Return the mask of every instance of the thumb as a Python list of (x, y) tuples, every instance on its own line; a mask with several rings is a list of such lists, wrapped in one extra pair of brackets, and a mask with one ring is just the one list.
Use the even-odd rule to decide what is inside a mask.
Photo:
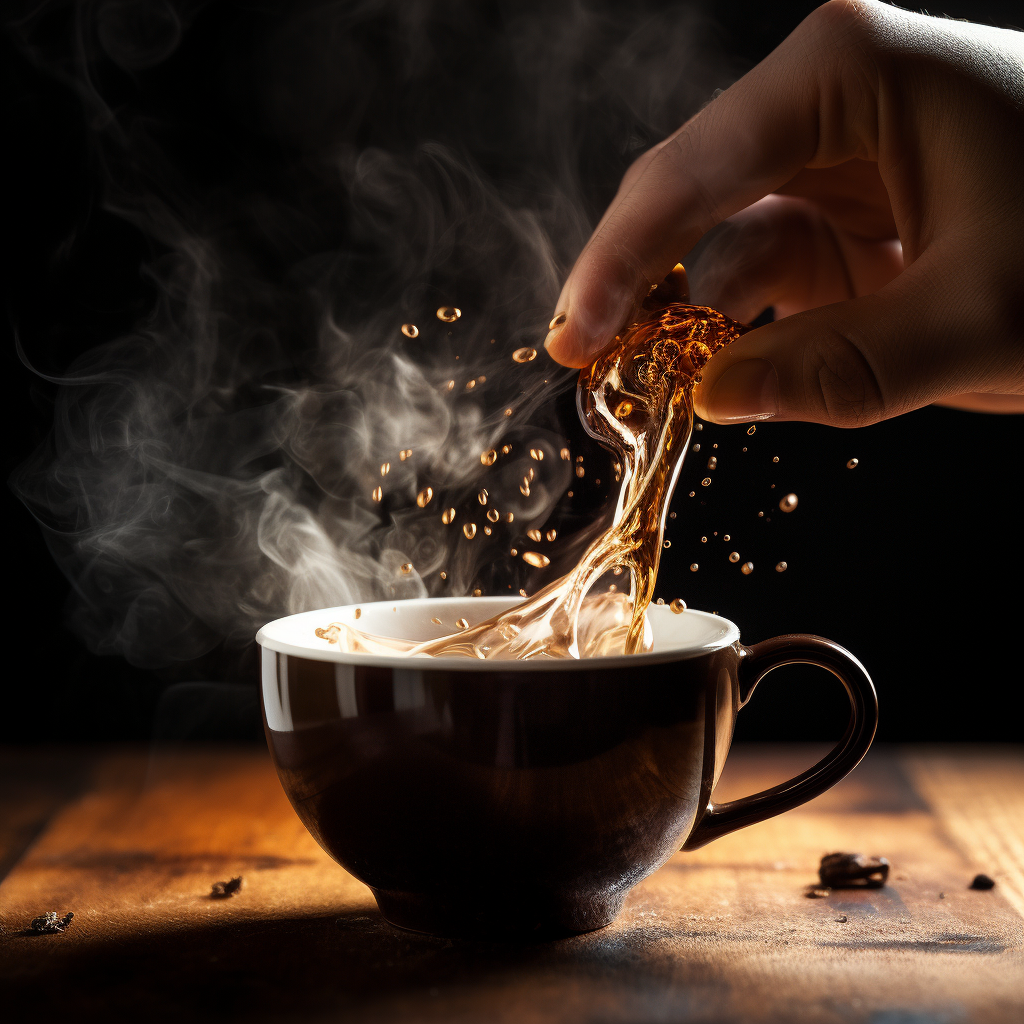
[[(704, 370), (694, 396), (696, 413), (711, 422), (728, 423), (767, 420), (797, 420), (843, 427), (864, 426), (966, 391), (986, 390), (969, 330), (959, 329), (947, 312), (950, 308), (915, 290), (906, 272), (896, 282), (871, 295), (802, 312), (750, 332), (715, 355)], [(969, 308), (953, 305), (970, 325), (974, 311)]]

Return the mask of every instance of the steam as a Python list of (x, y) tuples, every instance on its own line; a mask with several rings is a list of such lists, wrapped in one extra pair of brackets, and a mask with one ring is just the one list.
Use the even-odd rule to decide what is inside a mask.
[[(27, 52), (78, 92), (91, 128), (104, 204), (148, 237), (156, 254), (146, 268), (159, 297), (134, 331), (88, 352), (60, 377), (53, 434), (15, 477), (13, 487), (42, 524), (51, 550), (74, 589), (73, 623), (92, 648), (151, 668), (192, 661), (220, 646), (242, 648), (265, 621), (287, 613), (356, 601), (520, 588), (534, 571), (508, 557), (509, 531), (481, 532), (471, 541), (460, 530), (482, 486), (519, 531), (543, 524), (571, 484), (571, 465), (557, 457), (564, 438), (552, 402), (574, 379), (541, 354), (526, 365), (511, 361), (512, 350), (540, 344), (562, 280), (628, 161), (700, 106), (731, 72), (709, 60), (702, 18), (692, 4), (651, 14), (576, 4), (531, 15), (470, 3), (303, 3), (246, 15), (242, 24), (220, 24), (197, 3), (113, 1), (85, 6), (69, 52), (37, 41), (42, 12), (17, 26)], [(164, 74), (216, 84), (204, 107), (148, 108), (147, 75)], [(506, 443), (513, 450), (488, 469), (480, 452)], [(444, 304), (464, 310), (453, 325), (433, 315)], [(517, 486), (531, 467), (538, 470), (528, 497)], [(440, 525), (444, 506), (459, 510), (455, 527)], [(414, 499), (426, 485), (435, 495), (425, 509)], [(203, 127), (183, 148), (174, 133)], [(419, 326), (417, 339), (401, 334), (403, 322)], [(544, 462), (530, 461), (529, 448), (544, 450)]]

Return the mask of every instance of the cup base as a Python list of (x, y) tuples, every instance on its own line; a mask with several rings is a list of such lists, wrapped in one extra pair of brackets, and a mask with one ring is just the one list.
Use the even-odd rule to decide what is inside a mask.
[(371, 887), (380, 912), (389, 923), (405, 930), (447, 937), (481, 937), (522, 940), (559, 938), (598, 930), (611, 924), (621, 909), (626, 893), (622, 892), (572, 901), (546, 901), (543, 906), (519, 900), (507, 901), (468, 898), (464, 896), (444, 897), (378, 890)]

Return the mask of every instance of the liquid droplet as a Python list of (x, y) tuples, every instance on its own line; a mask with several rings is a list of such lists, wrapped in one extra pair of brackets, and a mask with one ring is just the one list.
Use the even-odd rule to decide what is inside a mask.
[(739, 562), (741, 556), (738, 552), (734, 551), (729, 554), (728, 558), (731, 563), (735, 563)]
[(511, 417), (512, 415), (512, 409), (507, 407), (504, 413), (505, 417)]
[(627, 418), (632, 413), (633, 407), (632, 402), (628, 400), (623, 400), (618, 405), (615, 411), (616, 418), (621, 419)]
[(722, 538), (724, 542), (726, 542), (730, 541), (731, 537), (729, 534), (724, 534)]
[(787, 513), (795, 510), (798, 504), (798, 496), (794, 493), (789, 493), (782, 498), (779, 503), (780, 510)]
[(707, 468), (712, 471), (717, 468), (717, 456), (711, 456), (708, 461)]
[(749, 435), (753, 435), (756, 431), (756, 425), (752, 425), (748, 428), (747, 433)]
[(540, 529), (532, 528), (527, 531), (527, 536), (531, 539), (537, 542), (541, 542), (542, 536)]
[(708, 538), (706, 536), (702, 536), (701, 538), (701, 542), (703, 543), (707, 543)]
[(482, 596), (482, 590), (478, 588), (472, 591), (472, 596), (474, 597), (478, 597)]
[(618, 576), (622, 574), (624, 570), (622, 566), (615, 566), (612, 570), (613, 575)]
[(447, 576), (446, 572), (442, 571), (441, 571), (439, 575), (442, 580), (446, 580)]
[(544, 457), (544, 452), (540, 449), (530, 449), (530, 454), (533, 459), (537, 461), (542, 461)]
[(508, 512), (506, 515), (506, 522), (511, 523), (514, 521), (514, 513)]
[(667, 539), (666, 538), (663, 542), (663, 548), (667, 550), (671, 547), (671, 541)]
[(778, 456), (774, 456), (772, 460), (773, 463), (777, 463), (779, 462), (779, 458)]
[(362, 612), (361, 608), (356, 608), (354, 611), (354, 618), (358, 620), (361, 616)]
[(497, 509), (491, 508), (487, 513), (487, 517), (490, 522), (494, 523), (498, 521), (500, 517), (500, 514)]
[(469, 625), (468, 621), (464, 618), (457, 619), (455, 624), (458, 630), (463, 630), (467, 629)]
[(562, 448), (560, 451), (560, 456), (562, 460), (567, 461), (571, 461), (571, 451), (567, 448)]
[(463, 525), (463, 533), (467, 539), (473, 539), (475, 536), (477, 531), (477, 527), (475, 523), (468, 523)]
[(477, 497), (478, 501), (481, 506), (486, 506), (489, 498), (489, 494), (486, 488), (484, 488), (478, 493)]
[(565, 312), (561, 312), (556, 314), (549, 323), (549, 331), (563, 325), (567, 319), (567, 315)]
[(680, 614), (686, 610), (687, 606), (685, 602), (680, 598), (676, 598), (671, 602), (670, 607), (672, 611), (677, 614)]
[(417, 326), (410, 323), (402, 324), (401, 330), (404, 335), (409, 338), (416, 338), (419, 334), (419, 330)]
[(528, 347), (523, 347), (518, 349), (513, 353), (512, 357), (515, 362), (520, 364), (529, 362), (536, 358), (537, 354), (536, 348)]
[(372, 494), (372, 498), (374, 502), (381, 502), (383, 493), (381, 488), (382, 487), (378, 486), (373, 489)]
[(741, 567), (741, 572), (746, 575), (748, 575), (753, 572), (754, 568), (754, 564), (750, 561), (746, 561)]
[(448, 525), (452, 523), (456, 516), (456, 510), (453, 508), (447, 508), (442, 513), (441, 517), (443, 525)]
[(530, 482), (528, 477), (524, 477), (522, 482), (519, 487), (519, 489), (522, 495), (528, 497), (530, 496)]
[(554, 542), (557, 536), (557, 531), (554, 529), (549, 529), (545, 535), (545, 539), (549, 542)]
[(390, 471), (391, 466), (390, 462), (386, 462), (381, 465), (380, 470), (380, 474), (382, 477), (387, 475)]
[(403, 575), (407, 575), (412, 573), (414, 567), (412, 562), (407, 562), (402, 565), (400, 570)]
[(575, 473), (578, 478), (583, 478), (585, 475), (585, 468), (581, 465), (577, 465), (575, 469)]
[(694, 429), (697, 431), (702, 431), (704, 428), (702, 423), (698, 422), (697, 424), (696, 422)]
[(777, 572), (784, 572), (789, 567), (785, 561), (780, 561), (775, 568)]
[(422, 508), (426, 507), (432, 499), (433, 495), (433, 491), (431, 487), (427, 487), (422, 489), (417, 495), (416, 501), (418, 506)]
[(446, 387), (448, 391), (452, 391), (455, 386), (455, 381), (450, 379), (447, 383)]
[(712, 482), (710, 477), (705, 477), (701, 482), (704, 487), (710, 486), (711, 482)]
[(531, 551), (525, 551), (522, 556), (523, 560), (529, 564), (536, 567), (547, 567), (550, 563), (550, 558), (543, 554)]
[(673, 520), (677, 518), (677, 513), (674, 511), (669, 513), (669, 519)]
[(399, 455), (401, 461), (405, 461), (410, 458), (413, 453), (411, 449), (407, 449), (400, 451)]
[(446, 306), (438, 308), (436, 314), (437, 318), (444, 322), (450, 323), (455, 321), (462, 316), (461, 311), (458, 307), (449, 307)]
[(664, 602), (665, 603), (663, 598), (658, 598), (655, 603), (658, 605), (664, 605)]
[(441, 619), (436, 617), (432, 617), (430, 621), (435, 624), (439, 625), (443, 624)]
[(515, 548), (511, 548), (510, 551), (511, 556), (515, 557), (518, 553), (518, 550)]
[(692, 451), (695, 453), (699, 452), (701, 448), (701, 444), (697, 443), (692, 446)]
[(509, 454), (512, 450), (512, 444), (503, 445), (501, 450), (503, 454)]
[(466, 384), (464, 389), (468, 391), (474, 389), (477, 383), (475, 379), (470, 379)]
[(689, 566), (690, 572), (694, 572), (698, 571), (699, 567), (698, 563), (693, 563)]
[(859, 458), (851, 458), (846, 464), (847, 469), (852, 469), (856, 468), (859, 464)]
[(482, 465), (489, 466), (493, 465), (497, 458), (497, 454), (496, 450), (492, 448), (480, 454), (480, 461)]

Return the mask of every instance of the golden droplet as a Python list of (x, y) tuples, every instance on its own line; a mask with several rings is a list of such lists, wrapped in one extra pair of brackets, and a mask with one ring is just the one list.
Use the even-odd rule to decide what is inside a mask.
[(563, 311), (556, 314), (549, 323), (549, 331), (561, 326), (564, 325), (567, 319), (567, 313)]
[(455, 380), (449, 380), (446, 386), (448, 391), (452, 391), (455, 386)]
[(671, 547), (671, 541), (667, 539), (666, 538), (663, 542), (663, 548), (667, 550)]
[(777, 572), (784, 572), (789, 567), (785, 561), (780, 561), (775, 568)]
[(701, 543), (707, 543), (707, 539), (709, 539), (705, 536), (702, 536), (701, 539)]
[(472, 597), (478, 597), (482, 596), (482, 589), (477, 588), (472, 591)]
[(402, 324), (401, 330), (404, 335), (409, 338), (416, 338), (419, 334), (419, 330), (417, 326), (410, 323)]
[(448, 525), (452, 523), (456, 516), (456, 510), (453, 508), (447, 508), (442, 513), (441, 517), (443, 525)]
[(571, 461), (571, 451), (567, 448), (562, 448), (560, 451), (560, 456), (562, 460), (567, 461)]
[(702, 423), (698, 422), (697, 424), (696, 422), (694, 429), (697, 431), (701, 431), (704, 429)]
[(704, 487), (710, 486), (711, 482), (712, 482), (710, 477), (705, 477), (701, 482)]
[(513, 547), (510, 551), (511, 556), (515, 557), (518, 553), (517, 549)]
[(575, 473), (578, 478), (583, 478), (585, 475), (585, 470), (583, 465), (577, 465), (575, 469)]
[(442, 580), (446, 580), (447, 579), (447, 575), (445, 571), (440, 571), (439, 575)]
[(492, 524), (498, 521), (500, 517), (500, 514), (497, 509), (493, 508), (486, 513), (488, 519)]
[(473, 523), (468, 523), (463, 525), (463, 533), (467, 539), (472, 539), (476, 536), (477, 526)]
[(478, 493), (477, 497), (478, 501), (481, 506), (486, 506), (488, 502), (489, 495), (487, 489), (485, 488)]
[(567, 492), (567, 496), (568, 498), (572, 498), (574, 494), (573, 490), (568, 490)]
[(554, 542), (557, 536), (557, 531), (554, 529), (549, 529), (545, 535), (545, 539), (549, 542)]
[(798, 504), (798, 496), (794, 493), (789, 493), (782, 498), (779, 503), (780, 510), (787, 513), (795, 510)]
[(540, 449), (530, 449), (530, 454), (533, 459), (537, 461), (542, 461), (544, 457), (544, 452)]
[(741, 555), (737, 552), (733, 550), (728, 557), (730, 562), (735, 563), (739, 562)]
[(528, 347), (523, 347), (516, 350), (512, 356), (513, 360), (517, 363), (526, 363), (531, 361), (536, 358), (537, 354), (536, 348)]
[(492, 528), (489, 526), (485, 526), (484, 529), (484, 534), (488, 536), (492, 535)]
[(361, 608), (355, 608), (353, 616), (356, 619), (360, 619), (362, 612)]
[(585, 460), (584, 459), (583, 455), (579, 455), (575, 458), (577, 463), (581, 463)]
[(511, 417), (512, 415), (512, 409), (507, 407), (504, 413), (505, 417)]
[(493, 465), (497, 458), (497, 451), (493, 448), (481, 453), (480, 458), (481, 465), (489, 466)]
[(523, 560), (535, 567), (547, 567), (550, 563), (550, 558), (543, 554), (530, 551), (525, 551), (522, 556)]
[(752, 424), (751, 425), (747, 431), (748, 436), (749, 435), (753, 435), (756, 431), (756, 425)]
[(417, 495), (416, 501), (419, 507), (424, 508), (432, 500), (433, 494), (432, 488), (428, 486), (428, 487), (422, 489)]
[(779, 463), (779, 457), (775, 456), (772, 460), (773, 463)]
[(412, 562), (407, 562), (402, 565), (400, 570), (403, 575), (407, 575), (412, 573), (414, 567)]
[(520, 588), (519, 593), (524, 599), (528, 596), (526, 590), (522, 588)]
[(510, 444), (503, 445), (501, 450), (503, 454), (508, 455), (512, 450), (512, 445)]
[(390, 471), (391, 466), (390, 462), (386, 462), (381, 465), (380, 470), (380, 474), (382, 477), (387, 475)]
[(754, 564), (750, 561), (746, 561), (741, 567), (741, 572), (746, 575), (748, 575), (753, 572), (754, 568)]
[(467, 629), (469, 625), (468, 621), (464, 618), (457, 619), (455, 624), (458, 630), (463, 630)]
[(435, 624), (440, 625), (442, 624), (442, 620), (440, 618), (436, 617), (432, 617), (430, 621)]
[(487, 379), (485, 375), (480, 375), (477, 379), (477, 383), (481, 384), (485, 383)]
[(381, 488), (382, 487), (378, 486), (373, 489), (372, 494), (372, 499), (376, 502), (381, 502), (383, 493)]
[(622, 400), (615, 409), (615, 417), (618, 419), (623, 419), (628, 417), (631, 413), (633, 409), (632, 401), (627, 400)]
[(717, 456), (711, 456), (708, 461), (707, 468), (709, 470), (715, 470), (717, 467)]
[(695, 443), (692, 447), (692, 452), (696, 453), (700, 451), (701, 446), (699, 443)]
[(677, 614), (680, 614), (687, 609), (686, 603), (680, 598), (676, 598), (671, 602), (670, 607), (672, 611)]
[(540, 529), (532, 528), (527, 531), (527, 536), (531, 539), (537, 542), (541, 542), (542, 536)]
[(622, 566), (615, 566), (612, 570), (613, 575), (618, 576), (622, 574), (624, 570)]
[(658, 605), (664, 605), (664, 602), (665, 603), (663, 598), (658, 598), (655, 603)]
[(694, 572), (698, 571), (699, 566), (698, 563), (693, 563), (689, 566), (690, 572)]
[(731, 537), (729, 534), (724, 534), (723, 537), (723, 541), (726, 542), (730, 541)]
[(450, 323), (460, 318), (462, 314), (460, 309), (456, 307), (450, 307), (445, 306), (438, 308), (436, 314), (437, 318), (444, 322)]
[(529, 497), (531, 492), (530, 491), (530, 482), (528, 477), (524, 477), (522, 483), (519, 488), (520, 491), (524, 496)]
[(413, 453), (411, 449), (407, 449), (400, 451), (399, 456), (401, 461), (406, 461)]
[(470, 379), (466, 384), (464, 389), (468, 391), (474, 389), (477, 383), (475, 379)]
[(618, 590), (617, 585), (611, 584), (608, 588), (608, 593), (616, 593)]
[(846, 464), (847, 469), (852, 469), (856, 468), (859, 464), (859, 458), (851, 458)]

